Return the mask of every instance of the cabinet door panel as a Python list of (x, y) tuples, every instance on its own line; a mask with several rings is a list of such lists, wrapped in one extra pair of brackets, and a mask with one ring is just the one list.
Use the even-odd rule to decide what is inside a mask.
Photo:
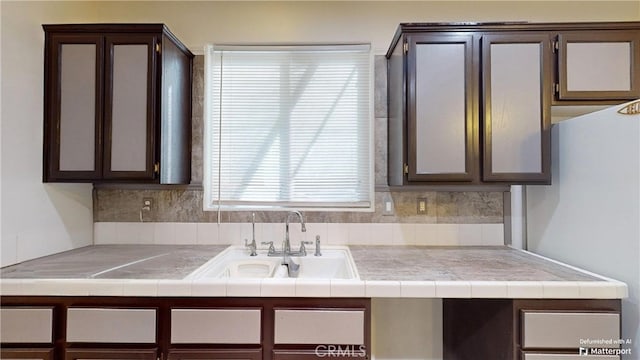
[(155, 91), (155, 82), (154, 75), (155, 63), (154, 48), (155, 40), (154, 36), (137, 36), (117, 37), (107, 37), (107, 47), (109, 54), (106, 69), (107, 84), (106, 97), (105, 126), (106, 130), (105, 149), (105, 178), (134, 178), (149, 179), (153, 178), (154, 112), (153, 95)]
[(53, 343), (53, 309), (49, 307), (4, 307), (0, 309), (0, 341), (3, 343)]
[(46, 160), (45, 181), (52, 181), (64, 179), (84, 180), (88, 181), (99, 177), (101, 172), (102, 99), (102, 74), (103, 38), (98, 35), (59, 35), (53, 36), (47, 50), (46, 108), (45, 137)]
[(558, 35), (558, 66), (559, 80), (558, 99), (563, 100), (631, 100), (640, 97), (640, 34), (636, 31), (602, 31), (598, 32), (571, 32)]
[[(620, 315), (616, 313), (562, 312), (522, 311), (522, 347), (526, 349), (546, 348), (553, 349), (561, 349), (580, 348), (580, 339), (607, 339), (616, 340), (620, 339)], [(598, 347), (614, 348), (620, 346), (615, 344), (605, 344)]]
[(474, 176), (473, 158), (474, 154), (472, 96), (473, 98), (472, 36), (447, 36), (422, 35), (409, 37), (409, 55), (408, 60), (409, 82), (409, 121), (408, 126), (409, 148), (408, 152), (409, 170), (409, 181), (472, 181)]
[(520, 35), (515, 36), (503, 35), (483, 36), (483, 89), (485, 107), (484, 120), (484, 145), (483, 180), (488, 181), (549, 182), (549, 164), (550, 92), (545, 90), (545, 78), (550, 72), (548, 57), (550, 41), (546, 35)]
[(74, 308), (68, 308), (67, 315), (66, 338), (68, 342), (89, 343), (156, 343), (156, 310), (140, 308)]
[(171, 309), (171, 344), (261, 344), (261, 309), (237, 308), (239, 309)]

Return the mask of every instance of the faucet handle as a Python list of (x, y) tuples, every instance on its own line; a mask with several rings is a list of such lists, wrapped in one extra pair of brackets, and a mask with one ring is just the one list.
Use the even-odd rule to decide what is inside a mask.
[(257, 256), (256, 248), (256, 244), (255, 240), (252, 240), (252, 242), (250, 244), (246, 238), (244, 240), (244, 246), (250, 249), (250, 256)]
[(275, 248), (273, 244), (273, 241), (269, 241), (267, 242), (261, 242), (262, 245), (269, 245), (268, 252), (269, 254), (273, 254), (275, 252)]
[(315, 241), (315, 251), (314, 256), (322, 256), (321, 252), (320, 243), (320, 235), (317, 235)]
[(310, 241), (301, 241), (300, 244), (300, 248), (299, 252), (303, 255), (301, 256), (306, 256), (306, 249), (305, 245), (311, 245), (314, 243)]

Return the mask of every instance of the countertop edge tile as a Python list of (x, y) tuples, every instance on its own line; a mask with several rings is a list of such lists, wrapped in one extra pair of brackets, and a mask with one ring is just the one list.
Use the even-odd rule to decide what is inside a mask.
[(232, 297), (261, 297), (261, 279), (234, 279), (227, 282), (226, 287), (227, 296)]
[(192, 296), (201, 296), (205, 297), (210, 296), (220, 296), (224, 297), (227, 296), (227, 279), (198, 279), (191, 282), (191, 292)]
[(435, 281), (436, 291), (436, 298), (471, 298), (472, 293), (471, 288), (471, 282), (467, 281)]
[(544, 298), (544, 292), (543, 285), (541, 281), (509, 281), (507, 287), (507, 292), (508, 298), (524, 298), (539, 299)]
[(123, 296), (123, 290), (124, 288), (122, 280), (104, 279), (95, 279), (95, 281), (87, 282), (88, 295), (93, 296)]
[(400, 297), (405, 298), (436, 298), (436, 281), (400, 281), (400, 290), (401, 292)]
[(542, 281), (543, 291), (543, 297), (549, 299), (560, 298), (569, 299), (574, 298), (578, 298), (580, 293), (580, 289), (579, 282), (571, 281)]
[(629, 297), (629, 293), (627, 284), (624, 283), (619, 281), (614, 281), (616, 285), (617, 291), (617, 298), (623, 299)]
[(329, 279), (295, 279), (295, 297), (331, 297), (331, 283)]
[(365, 297), (365, 282), (360, 280), (331, 279), (330, 282), (331, 290), (331, 297)]
[(604, 299), (611, 298), (617, 296), (618, 291), (616, 285), (611, 282), (579, 282), (580, 290), (580, 298)]
[(24, 294), (23, 283), (24, 281), (21, 279), (2, 279), (0, 282), (0, 296), (18, 296)]
[(159, 280), (157, 284), (157, 290), (158, 296), (176, 297), (179, 296), (191, 296), (191, 280)]
[(389, 297), (393, 298), (400, 297), (401, 293), (401, 286), (400, 281), (388, 281), (366, 280), (365, 283), (365, 293), (366, 297), (381, 297), (379, 298)]
[(508, 287), (506, 281), (471, 281), (471, 298), (506, 298), (508, 293)]
[(261, 281), (261, 297), (291, 297), (295, 296), (296, 292), (296, 283), (294, 279), (284, 278), (266, 278)]
[(123, 296), (158, 296), (158, 280), (148, 279), (132, 279), (123, 283)]

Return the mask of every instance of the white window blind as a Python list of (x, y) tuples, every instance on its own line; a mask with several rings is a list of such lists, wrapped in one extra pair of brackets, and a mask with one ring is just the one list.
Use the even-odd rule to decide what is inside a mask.
[(343, 46), (207, 46), (205, 58), (205, 69), (204, 210), (257, 208), (262, 209), (294, 208), (312, 210), (344, 208), (372, 210), (373, 202), (373, 183), (371, 93), (371, 58), (369, 45)]

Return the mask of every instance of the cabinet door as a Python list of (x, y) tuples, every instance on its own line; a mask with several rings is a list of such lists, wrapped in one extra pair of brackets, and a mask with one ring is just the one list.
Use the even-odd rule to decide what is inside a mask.
[(14, 348), (16, 349), (8, 348), (3, 348), (0, 352), (0, 358), (7, 360), (21, 359), (40, 360), (53, 360), (53, 354), (54, 350), (50, 348), (43, 349), (37, 348)]
[(107, 348), (93, 349), (81, 348), (83, 349), (75, 349), (67, 348), (65, 351), (65, 360), (91, 360), (98, 359), (115, 360), (119, 359), (134, 360), (156, 360), (158, 351), (155, 349), (111, 349)]
[(113, 179), (148, 180), (154, 178), (155, 113), (156, 77), (156, 37), (151, 35), (106, 36), (105, 95), (105, 116), (104, 179)]
[(477, 83), (474, 79), (473, 56), (473, 35), (463, 36), (429, 35), (411, 35), (407, 37), (409, 46), (407, 55), (408, 87), (408, 178), (409, 182), (473, 181), (476, 177), (476, 136), (474, 128), (474, 101)]
[(545, 34), (513, 34), (483, 36), (482, 40), (484, 121), (483, 146), (483, 181), (503, 181), (523, 183), (550, 183), (550, 111), (551, 91), (547, 85), (551, 74), (550, 63), (551, 46), (549, 36)]
[(562, 33), (558, 37), (558, 71), (559, 77), (558, 100), (632, 100), (640, 97), (640, 32), (633, 30), (628, 31), (591, 31)]
[(193, 360), (197, 359), (208, 360), (228, 359), (249, 360), (262, 360), (262, 349), (180, 349), (174, 349), (169, 351), (168, 360)]
[(89, 181), (100, 178), (101, 173), (102, 102), (103, 96), (102, 69), (103, 55), (103, 37), (95, 34), (52, 34), (47, 36), (45, 60), (45, 82), (44, 181)]

